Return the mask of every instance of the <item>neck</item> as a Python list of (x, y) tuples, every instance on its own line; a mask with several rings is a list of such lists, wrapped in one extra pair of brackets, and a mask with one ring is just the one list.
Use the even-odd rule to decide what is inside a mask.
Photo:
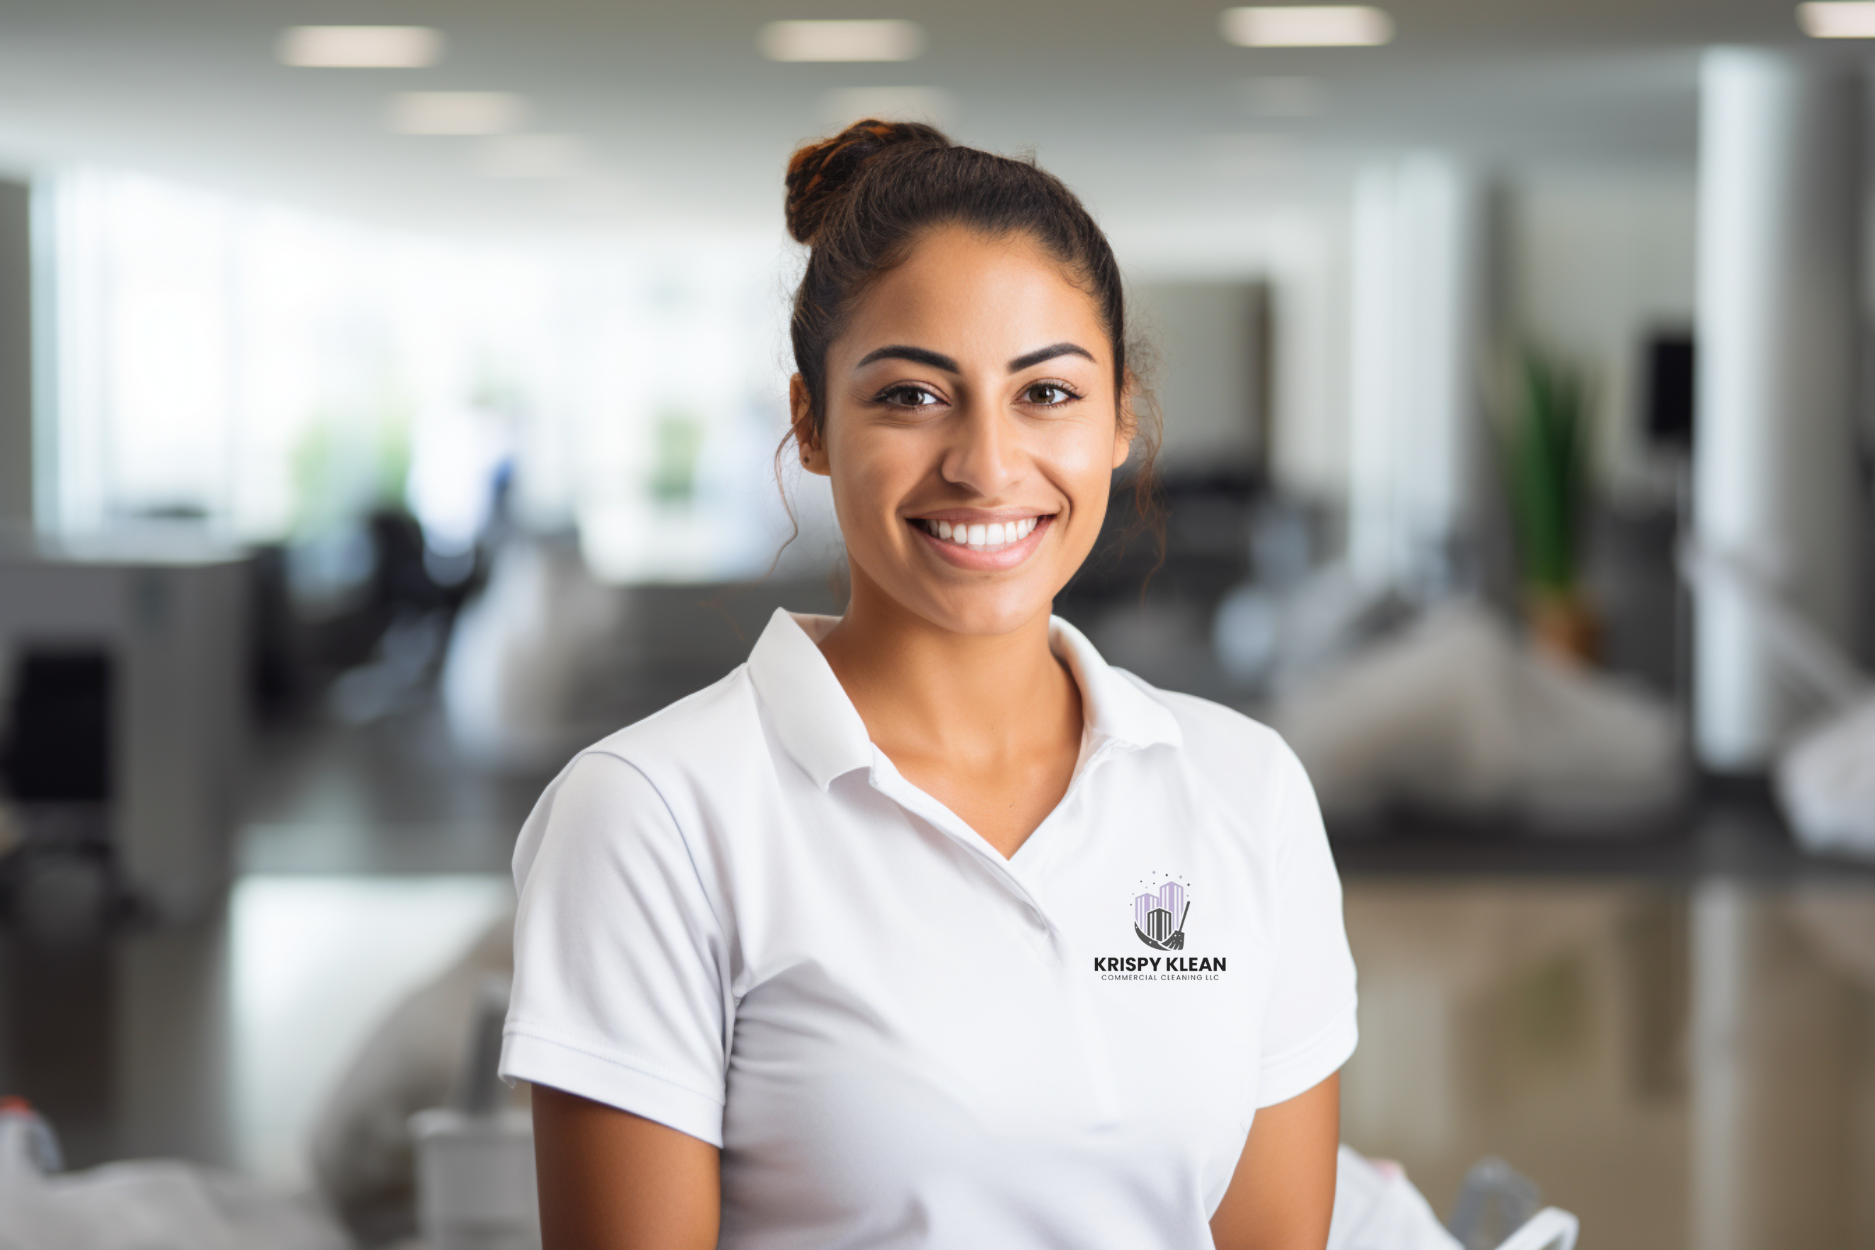
[(839, 622), (820, 642), (821, 649), (873, 738), (889, 756), (966, 759), (1005, 757), (1034, 750), (1040, 740), (1056, 739), (1066, 733), (1078, 740), (1082, 716), (1078, 686), (1049, 647), (1049, 615), (1044, 611), (1005, 635), (966, 635), (944, 629), (905, 609), (855, 568), (851, 602)]

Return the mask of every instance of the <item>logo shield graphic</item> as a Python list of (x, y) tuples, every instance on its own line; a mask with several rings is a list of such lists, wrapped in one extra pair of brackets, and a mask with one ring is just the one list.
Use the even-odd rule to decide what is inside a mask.
[(1144, 944), (1155, 950), (1176, 951), (1183, 949), (1185, 921), (1191, 906), (1185, 898), (1184, 886), (1176, 882), (1166, 882), (1154, 893), (1140, 893), (1133, 901), (1136, 934)]

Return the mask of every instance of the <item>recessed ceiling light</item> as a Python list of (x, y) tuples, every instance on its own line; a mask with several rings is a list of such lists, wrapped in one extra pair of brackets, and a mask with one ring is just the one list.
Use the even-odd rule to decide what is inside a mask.
[(482, 135), (505, 134), (519, 129), (527, 117), (527, 104), (523, 97), (511, 93), (452, 91), (448, 92), (405, 92), (392, 97), (388, 111), (388, 123), (395, 132), (411, 135)]
[(1798, 21), (1804, 32), (1813, 38), (1875, 38), (1875, 4), (1858, 0), (1818, 0), (1797, 5)]
[(414, 26), (296, 26), (283, 31), (276, 42), (276, 59), (289, 66), (317, 68), (423, 68), (439, 62), (443, 51), (443, 35), (433, 28)]
[(1309, 6), (1254, 6), (1225, 9), (1220, 15), (1220, 30), (1226, 40), (1244, 47), (1292, 47), (1371, 46), (1389, 42), (1393, 34), (1393, 22), (1385, 11), (1369, 6), (1317, 5)]
[(899, 20), (817, 20), (768, 22), (761, 30), (759, 44), (763, 55), (772, 60), (786, 62), (889, 62), (916, 59), (924, 49), (925, 31), (914, 22)]
[(481, 172), (492, 177), (524, 179), (561, 177), (575, 172), (585, 163), (586, 145), (576, 135), (531, 133), (509, 135), (491, 140), (484, 151), (480, 164)]
[(869, 117), (891, 121), (918, 121), (941, 125), (955, 119), (955, 101), (951, 93), (938, 88), (910, 86), (837, 88), (826, 92), (821, 96), (821, 120), (829, 125), (844, 126)]

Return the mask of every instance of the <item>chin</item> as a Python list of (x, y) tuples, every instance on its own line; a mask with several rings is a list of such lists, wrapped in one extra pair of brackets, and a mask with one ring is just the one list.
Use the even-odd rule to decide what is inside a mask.
[(1052, 596), (1040, 599), (1031, 595), (986, 595), (959, 596), (934, 603), (926, 615), (933, 623), (953, 632), (969, 636), (992, 637), (1010, 634), (1030, 623), (1038, 616), (1047, 617), (1052, 610)]

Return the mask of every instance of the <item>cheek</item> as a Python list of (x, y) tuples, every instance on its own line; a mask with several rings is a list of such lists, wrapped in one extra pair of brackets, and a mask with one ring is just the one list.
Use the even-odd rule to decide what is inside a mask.
[(843, 524), (863, 529), (871, 518), (894, 511), (898, 502), (927, 469), (916, 453), (915, 438), (880, 437), (877, 431), (848, 432), (844, 435), (829, 428), (828, 448), (832, 490)]
[(1112, 472), (1113, 441), (1110, 429), (1088, 426), (1054, 431), (1038, 449), (1038, 460), (1047, 466), (1060, 487), (1069, 493), (1074, 503), (1083, 508), (1104, 502), (1109, 491)]

